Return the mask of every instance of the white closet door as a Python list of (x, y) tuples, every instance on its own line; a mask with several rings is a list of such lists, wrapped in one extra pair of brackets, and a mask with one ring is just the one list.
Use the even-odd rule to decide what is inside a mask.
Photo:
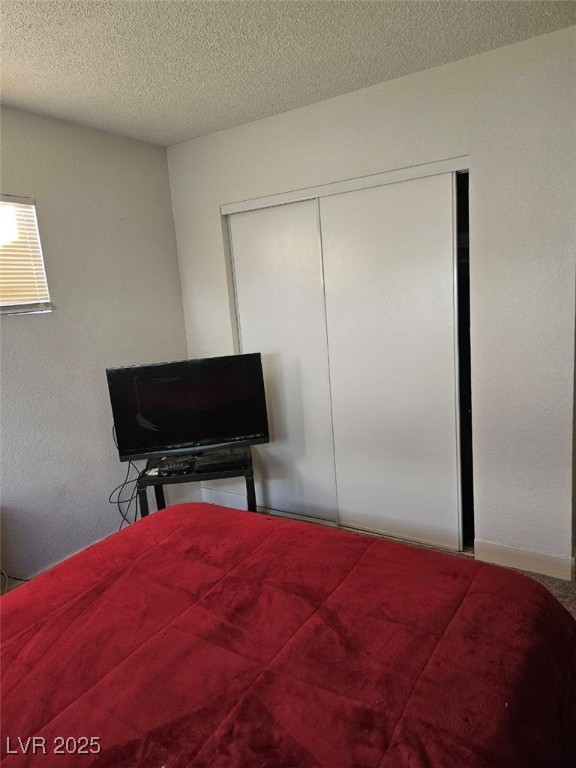
[(455, 353), (453, 174), (443, 174), (322, 198), (320, 202), (333, 411), (335, 449), (340, 523), (453, 548), (459, 547), (459, 469), (457, 427), (457, 364)]
[(332, 520), (336, 519), (336, 496), (333, 440), (331, 418), (327, 347), (317, 201), (307, 201), (231, 215), (229, 219), (238, 311), (241, 352), (262, 352), (271, 439), (271, 443), (254, 451), (259, 456), (257, 497), (259, 505), (272, 509)]

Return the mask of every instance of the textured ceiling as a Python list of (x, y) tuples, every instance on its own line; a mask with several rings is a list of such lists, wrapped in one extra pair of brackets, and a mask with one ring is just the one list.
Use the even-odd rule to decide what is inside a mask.
[(301, 0), (90, 0), (2, 0), (0, 4), (2, 31), (2, 89), (3, 103), (166, 146), (244, 123), (576, 24), (576, 2), (483, 0), (438, 1)]

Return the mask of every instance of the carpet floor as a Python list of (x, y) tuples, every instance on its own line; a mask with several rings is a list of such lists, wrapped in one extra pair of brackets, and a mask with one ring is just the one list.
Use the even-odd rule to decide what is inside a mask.
[(531, 578), (537, 581), (547, 588), (567, 609), (576, 620), (576, 581), (568, 581), (543, 575), (526, 572), (522, 572)]

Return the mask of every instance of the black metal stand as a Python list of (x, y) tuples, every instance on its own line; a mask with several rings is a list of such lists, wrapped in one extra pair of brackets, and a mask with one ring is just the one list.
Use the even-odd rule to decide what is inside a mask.
[[(245, 477), (247, 496), (247, 510), (257, 512), (252, 459), (250, 448), (231, 449), (227, 454), (234, 457), (237, 461), (237, 466), (227, 468), (225, 463), (220, 467), (216, 464), (205, 471), (195, 471), (195, 462), (199, 457), (209, 455), (209, 452), (186, 457), (178, 457), (180, 461), (185, 458), (191, 463), (191, 472), (184, 474), (161, 476), (156, 473), (163, 460), (149, 458), (146, 468), (137, 481), (137, 488), (141, 518), (149, 514), (147, 491), (148, 486), (154, 486), (156, 505), (158, 510), (165, 508), (165, 499), (163, 486), (172, 484), (198, 482), (209, 480), (239, 477)], [(169, 456), (167, 460), (174, 460)], [(149, 473), (157, 470), (153, 475)]]

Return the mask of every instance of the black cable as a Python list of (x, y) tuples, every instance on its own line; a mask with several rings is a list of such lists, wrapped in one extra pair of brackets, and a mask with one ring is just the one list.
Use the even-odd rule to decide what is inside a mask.
[[(138, 469), (130, 460), (129, 465), (127, 477), (128, 477), (130, 470), (134, 470), (137, 474), (135, 478), (128, 480), (123, 486), (118, 493), (118, 508), (123, 519), (122, 520), (118, 530), (122, 529), (124, 523), (130, 524), (132, 522), (136, 522), (139, 508), (138, 503), (138, 490), (137, 483), (140, 478), (142, 473)], [(131, 492), (129, 498), (125, 499), (120, 498), (124, 489), (124, 487), (134, 484)], [(134, 501), (134, 520), (131, 521), (129, 517), (130, 509)], [(128, 504), (123, 511), (120, 504)]]
[[(141, 475), (141, 473), (132, 461), (128, 461), (128, 466), (124, 480), (111, 492), (108, 499), (109, 503), (115, 504), (122, 519), (118, 530), (121, 530), (124, 524), (132, 524), (130, 518), (128, 517), (132, 503), (135, 501), (135, 509), (134, 522), (137, 518), (138, 511), (137, 482)], [(123, 490), (134, 483), (134, 487), (130, 494), (129, 498), (122, 498)], [(113, 425), (112, 430), (114, 445), (118, 448), (115, 425)], [(130, 478), (130, 471), (136, 471), (136, 478)], [(128, 505), (125, 510), (122, 507), (123, 503)]]
[[(122, 519), (118, 530), (121, 530), (125, 523), (129, 525), (136, 521), (139, 513), (139, 503), (137, 481), (146, 473), (160, 466), (163, 459), (159, 458), (155, 464), (148, 465), (141, 470), (129, 459), (126, 475), (124, 479), (110, 494), (108, 500), (110, 504), (115, 504)], [(135, 484), (128, 498), (122, 498), (123, 490), (133, 484)], [(113, 425), (112, 430), (114, 445), (118, 448), (115, 425)], [(129, 513), (134, 502), (134, 519), (130, 520)], [(136, 477), (130, 478), (130, 471), (136, 472)], [(123, 510), (122, 505), (127, 505)]]
[(131, 522), (125, 516), (121, 506), (124, 501), (120, 498), (125, 487), (136, 480), (130, 481), (129, 476), (132, 465), (131, 461), (127, 468), (126, 475), (123, 482), (118, 485), (110, 494), (108, 498), (109, 503), (116, 505), (119, 512), (124, 522)]
[(4, 582), (3, 586), (0, 581), (0, 593), (3, 594), (8, 591), (9, 581), (26, 582), (30, 581), (30, 579), (26, 579), (13, 576), (8, 573), (2, 569), (0, 569), (0, 577), (4, 578)]
[(23, 582), (27, 582), (31, 580), (27, 578), (25, 578), (17, 577), (9, 574), (5, 571), (2, 569), (0, 569), (0, 573), (6, 578), (15, 581)]

